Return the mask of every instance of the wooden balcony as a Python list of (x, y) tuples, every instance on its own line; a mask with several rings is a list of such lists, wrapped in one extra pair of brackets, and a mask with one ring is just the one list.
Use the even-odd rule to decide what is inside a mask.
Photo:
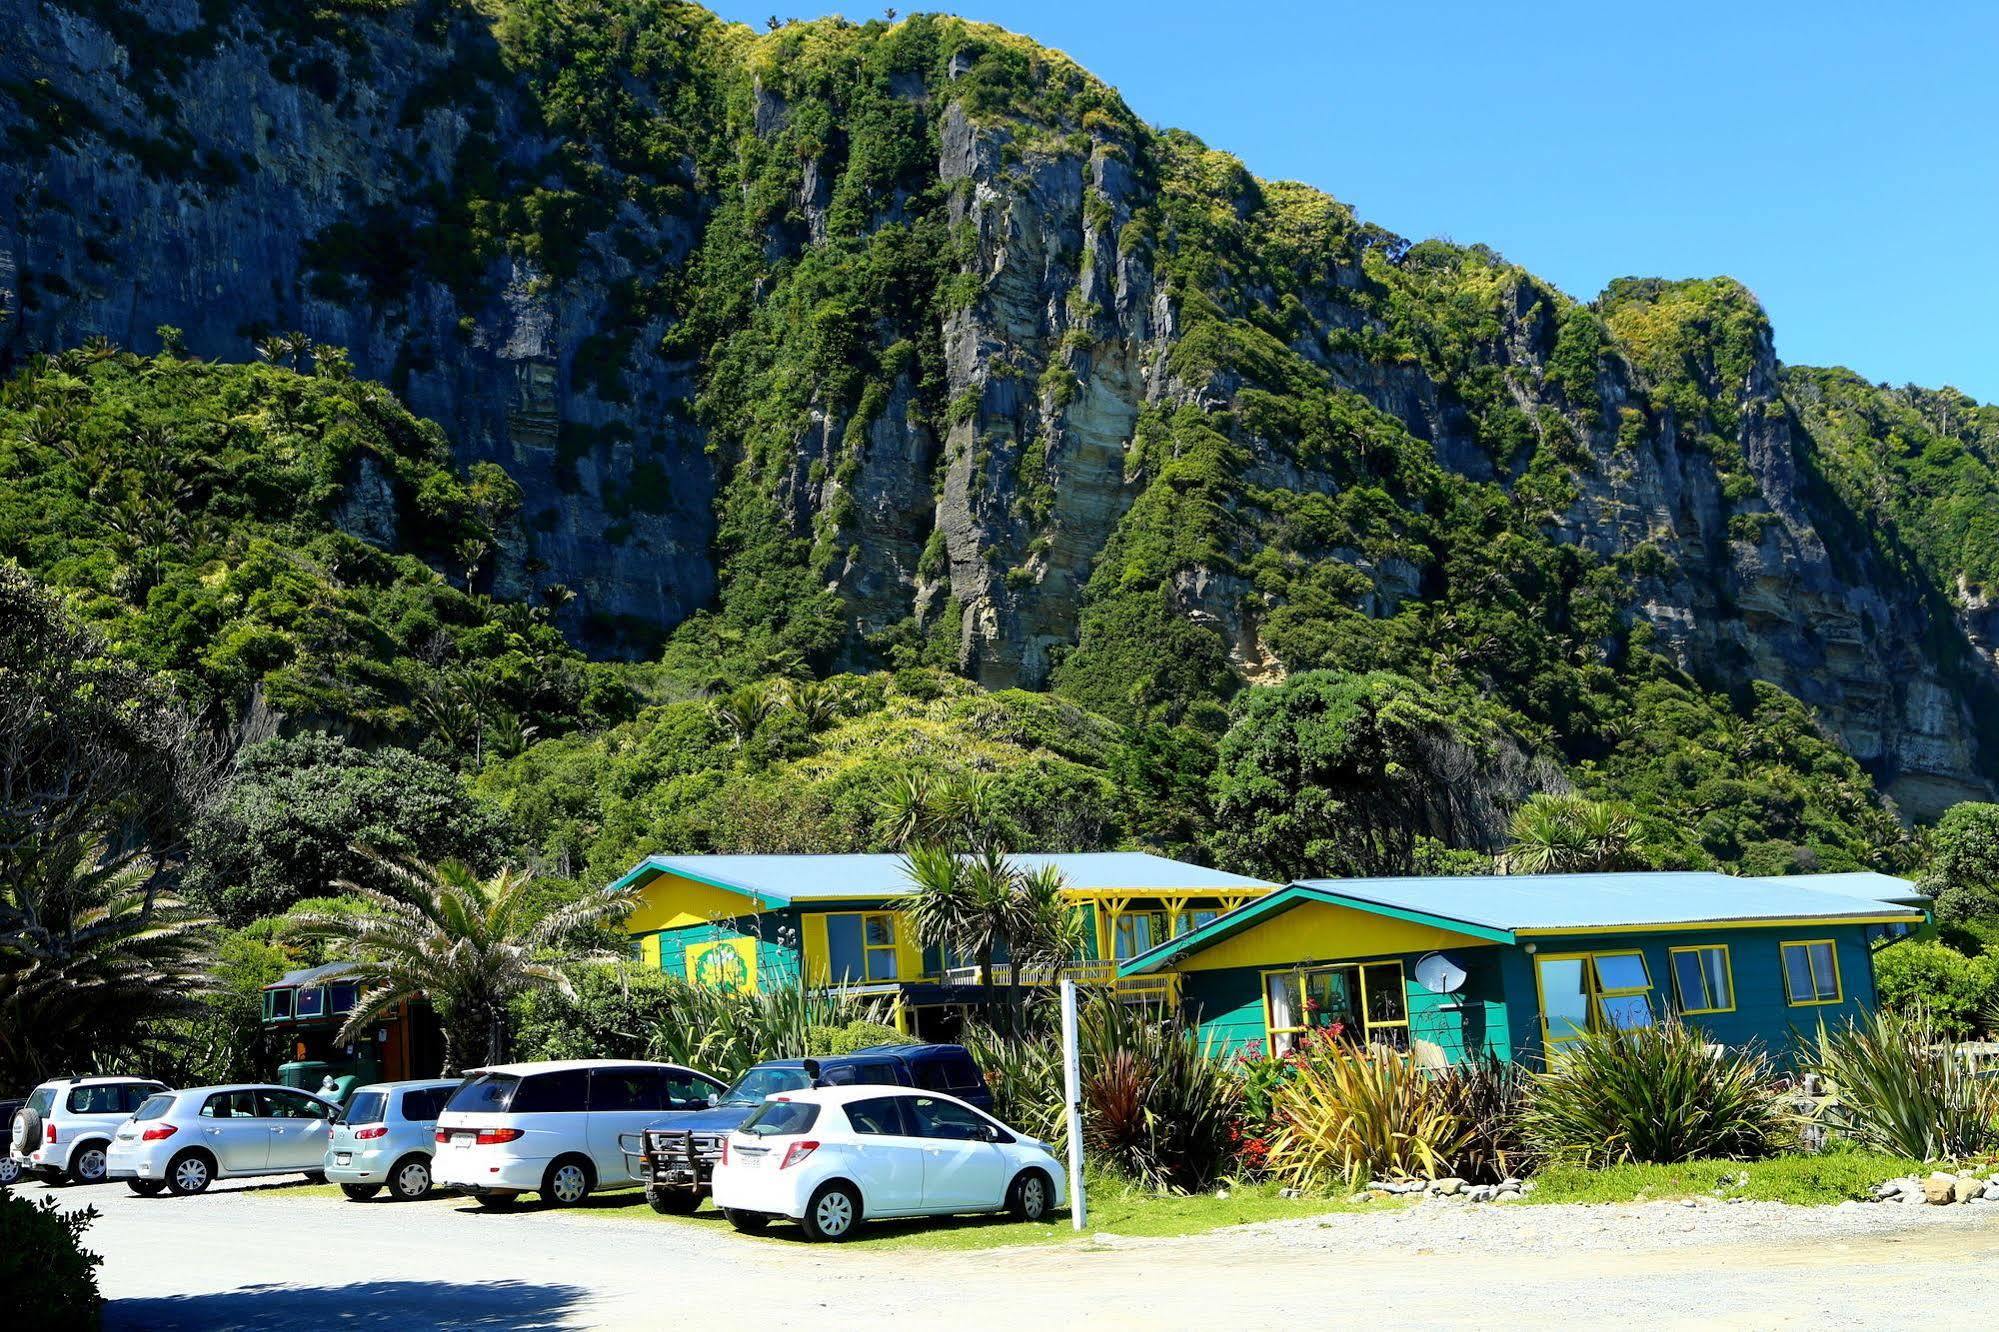
[(977, 986), (985, 984), (1005, 985), (1011, 981), (1025, 987), (1052, 988), (1064, 979), (1074, 980), (1080, 987), (1109, 990), (1122, 1000), (1158, 1002), (1170, 1006), (1178, 1002), (1179, 976), (1169, 973), (1118, 979), (1114, 962), (1098, 960), (1081, 960), (1057, 965), (1039, 965), (1022, 968), (1016, 982), (1011, 964), (996, 964), (989, 980), (981, 966), (973, 965), (946, 969), (943, 981), (950, 985)]

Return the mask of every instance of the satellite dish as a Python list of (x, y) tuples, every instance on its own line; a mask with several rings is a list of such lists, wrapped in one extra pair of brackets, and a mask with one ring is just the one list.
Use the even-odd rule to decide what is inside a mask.
[(1414, 967), (1416, 982), (1431, 993), (1448, 994), (1458, 991), (1466, 981), (1468, 974), (1464, 967), (1448, 954), (1434, 951), (1420, 958)]

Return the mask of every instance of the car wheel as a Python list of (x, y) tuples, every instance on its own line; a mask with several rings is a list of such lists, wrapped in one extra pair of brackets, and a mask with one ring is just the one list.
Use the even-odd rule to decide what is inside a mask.
[(342, 1184), (339, 1188), (348, 1199), (359, 1202), (368, 1200), (376, 1196), (380, 1190), (380, 1186), (371, 1184)]
[(656, 1213), (668, 1215), (689, 1215), (698, 1209), (701, 1201), (701, 1194), (691, 1189), (667, 1189), (649, 1188), (646, 1193), (648, 1203)]
[(18, 1183), (22, 1175), (22, 1169), (19, 1162), (10, 1156), (0, 1156), (0, 1186), (11, 1186)]
[(1010, 1192), (1009, 1209), (1017, 1219), (1029, 1222), (1040, 1222), (1048, 1214), (1052, 1200), (1050, 1187), (1045, 1175), (1037, 1170), (1028, 1170), (1017, 1177)]
[(130, 1179), (126, 1183), (131, 1192), (141, 1197), (157, 1197), (166, 1187), (166, 1182), (158, 1180)]
[(304, 1172), (304, 1176), (308, 1183), (315, 1185), (323, 1185), (328, 1181), (324, 1171), (315, 1170)]
[(478, 1207), (488, 1210), (501, 1211), (511, 1210), (518, 1201), (518, 1194), (510, 1193), (487, 1193), (474, 1195), (473, 1200)]
[(431, 1170), (428, 1160), (419, 1154), (413, 1154), (399, 1161), (389, 1174), (389, 1186), (393, 1195), (400, 1201), (415, 1201), (423, 1198), (430, 1193), (432, 1186)]
[(815, 1241), (841, 1241), (851, 1237), (861, 1219), (861, 1204), (858, 1196), (851, 1186), (835, 1182), (823, 1186), (813, 1195), (801, 1223), (808, 1238)]
[(555, 1206), (572, 1206), (582, 1202), (589, 1194), (593, 1184), (590, 1167), (583, 1158), (571, 1156), (559, 1158), (551, 1164), (545, 1175), (539, 1192), (544, 1203)]
[(188, 1151), (170, 1160), (167, 1172), (167, 1188), (178, 1197), (204, 1193), (213, 1181), (214, 1169), (212, 1161), (202, 1152)]
[(72, 1183), (80, 1185), (93, 1185), (103, 1183), (109, 1175), (106, 1154), (107, 1144), (101, 1141), (88, 1141), (78, 1145), (73, 1153), (68, 1169), (68, 1178)]
[(745, 1234), (760, 1234), (766, 1229), (771, 1218), (763, 1213), (732, 1209), (724, 1209), (725, 1216), (734, 1229)]

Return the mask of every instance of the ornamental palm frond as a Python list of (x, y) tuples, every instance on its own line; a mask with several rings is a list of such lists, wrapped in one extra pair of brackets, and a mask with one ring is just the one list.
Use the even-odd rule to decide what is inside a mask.
[(339, 1039), (348, 1040), (403, 1002), (425, 997), (437, 1008), (444, 1027), (446, 1066), (457, 1070), (472, 1061), (495, 1062), (504, 1057), (505, 1011), (513, 998), (543, 988), (574, 996), (565, 965), (602, 954), (576, 941), (593, 926), (630, 913), (635, 900), (630, 893), (600, 893), (544, 912), (532, 897), (533, 877), (509, 867), (487, 880), (455, 860), (434, 866), (417, 860), (367, 853), (390, 890), (346, 881), (334, 885), (354, 899), (355, 911), (303, 911), (292, 918), (293, 933), (339, 945), (353, 960), (361, 993)]
[(1003, 951), (1009, 963), (1002, 995), (1010, 1030), (1016, 1023), (1020, 976), (1029, 967), (1058, 965), (1073, 955), (1076, 922), (1062, 896), (1063, 880), (1052, 864), (1027, 871), (996, 850), (960, 855), (937, 846), (919, 845), (904, 853), (904, 874), (916, 888), (910, 911), (920, 943), (979, 960), (985, 985), (993, 985), (996, 960)]
[(1598, 872), (1641, 868), (1644, 862), (1635, 821), (1620, 805), (1590, 800), (1575, 794), (1536, 794), (1515, 812), (1509, 830), (1511, 842), (1501, 856), (1502, 871), (1511, 874)]
[(51, 1074), (111, 1066), (131, 1054), (159, 1017), (185, 1012), (207, 983), (202, 948), (211, 922), (188, 912), (174, 896), (149, 887), (155, 866), (142, 856), (114, 852), (99, 841), (75, 837), (56, 842), (0, 889), (0, 1085), (30, 1086)]

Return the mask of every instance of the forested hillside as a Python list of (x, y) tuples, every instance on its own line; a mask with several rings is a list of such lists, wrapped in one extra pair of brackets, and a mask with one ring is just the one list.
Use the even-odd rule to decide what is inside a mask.
[(1484, 247), (1396, 237), (1315, 188), (1261, 179), (1027, 38), (942, 16), (745, 29), (668, 0), (320, 0), (315, 4), (0, 0), (12, 40), (0, 67), (0, 553), (67, 602), (120, 658), (153, 675), (233, 753), (186, 873), (238, 921), (316, 892), (350, 830), (330, 815), (295, 873), (203, 867), (228, 847), (304, 845), (255, 790), (307, 791), (364, 822), (444, 774), (465, 789), (431, 810), (437, 838), (598, 883), (649, 849), (879, 849), (919, 818), (1000, 820), (1023, 843), (1151, 846), (1271, 875), (1489, 864), (1531, 796), (1574, 790), (1625, 810), (1629, 860), (1776, 871), (1917, 863), (1908, 823), (1990, 793), (1999, 764), (1991, 641), (1995, 412), (1960, 396), (1777, 363), (1764, 311), (1736, 281), (1628, 279), (1578, 301)]

